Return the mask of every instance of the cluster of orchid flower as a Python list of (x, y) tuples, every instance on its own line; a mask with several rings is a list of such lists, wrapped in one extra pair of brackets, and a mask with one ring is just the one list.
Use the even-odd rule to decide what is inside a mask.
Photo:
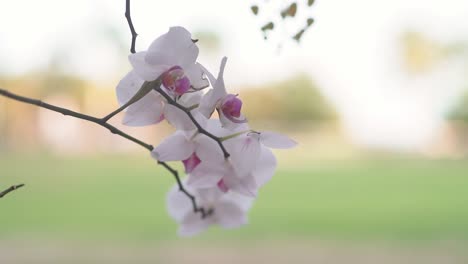
[(175, 132), (163, 140), (152, 152), (152, 157), (161, 162), (179, 161), (183, 163), (187, 176), (182, 182), (184, 188), (194, 196), (199, 206), (207, 209), (207, 213), (199, 214), (194, 208), (191, 200), (179, 190), (177, 185), (170, 190), (167, 199), (168, 214), (180, 225), (178, 234), (187, 236), (197, 234), (213, 224), (217, 224), (224, 228), (234, 228), (247, 223), (247, 213), (260, 188), (273, 176), (277, 162), (270, 148), (290, 148), (296, 145), (294, 141), (285, 136), (276, 133), (255, 131), (248, 127), (247, 119), (241, 113), (242, 102), (237, 96), (226, 91), (223, 76), (227, 58), (222, 59), (217, 78), (197, 61), (199, 50), (190, 33), (183, 27), (171, 27), (167, 33), (157, 38), (146, 51), (134, 53), (128, 57), (134, 69), (119, 82), (116, 90), (119, 103), (126, 108), (123, 124), (130, 126), (145, 126), (159, 123), (164, 120), (176, 128)]

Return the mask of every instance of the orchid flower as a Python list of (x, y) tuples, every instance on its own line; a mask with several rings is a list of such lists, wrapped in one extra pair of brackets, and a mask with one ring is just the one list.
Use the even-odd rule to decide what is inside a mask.
[[(160, 77), (164, 90), (175, 97), (179, 97), (187, 92), (192, 87), (198, 90), (208, 86), (208, 81), (203, 77), (204, 69), (200, 64), (196, 62), (199, 50), (191, 38), (191, 34), (183, 27), (171, 27), (168, 32), (155, 40), (150, 46), (148, 50), (129, 55), (129, 59), (134, 69), (124, 77), (119, 83), (116, 90), (119, 104), (123, 105), (129, 101), (138, 91), (146, 81), (153, 81)], [(123, 123), (130, 126), (143, 126), (156, 124), (162, 121), (167, 113), (163, 110), (164, 101), (161, 95), (154, 91), (150, 91), (147, 95), (127, 108)]]
[(224, 82), (224, 71), (227, 60), (225, 56), (221, 62), (221, 64), (217, 79), (207, 70), (204, 71), (208, 77), (213, 88), (205, 94), (200, 103), (200, 112), (208, 118), (210, 118), (215, 109), (218, 112), (222, 127), (231, 129), (242, 123), (246, 123), (247, 119), (241, 114), (242, 102), (237, 95), (227, 93)]
[[(164, 120), (163, 103), (164, 99), (160, 94), (155, 91), (151, 91), (138, 101), (127, 107), (122, 124), (130, 126), (145, 126), (159, 123)], [(120, 81), (116, 88), (116, 92), (118, 101), (121, 106), (127, 103), (141, 88), (145, 81), (136, 74), (135, 71), (131, 71)]]
[(225, 160), (221, 151), (214, 141), (203, 135), (198, 135), (195, 140), (197, 145), (194, 149), (200, 162), (198, 166), (192, 170), (189, 176), (188, 183), (196, 188), (203, 188), (210, 187), (216, 184), (220, 189), (225, 191), (230, 190), (249, 196), (256, 196), (259, 188), (265, 184), (273, 175), (277, 165), (276, 158), (268, 147), (279, 148), (289, 148), (293, 147), (297, 144), (287, 137), (277, 133), (269, 132), (252, 132), (246, 123), (234, 130), (229, 130), (222, 128), (217, 120), (208, 120), (206, 129), (224, 140), (223, 144), (231, 155), (229, 159)]
[(182, 236), (193, 236), (205, 230), (212, 225), (218, 225), (223, 228), (228, 229), (239, 227), (247, 223), (247, 212), (251, 207), (253, 200), (247, 197), (243, 197), (234, 193), (223, 194), (218, 188), (194, 189), (186, 187), (196, 198), (200, 206), (213, 210), (213, 214), (205, 218), (201, 218), (199, 214), (196, 214), (193, 210), (191, 201), (179, 191), (177, 184), (169, 192), (167, 198), (167, 208), (170, 215), (179, 225), (178, 233)]
[(204, 188), (216, 186), (224, 193), (228, 193), (230, 191), (249, 197), (256, 197), (258, 193), (258, 190), (270, 180), (274, 174), (277, 164), (276, 158), (271, 151), (265, 147), (261, 147), (261, 152), (253, 169), (242, 176), (229, 161), (226, 161), (220, 164), (216, 164), (209, 161), (203, 161), (199, 158), (201, 162), (189, 172), (187, 183), (190, 186), (194, 188)]
[[(171, 27), (168, 32), (155, 40), (146, 51), (136, 53), (128, 57), (134, 69), (122, 79), (117, 87), (118, 101), (124, 108), (128, 105), (124, 119), (125, 125), (140, 126), (158, 123), (165, 119), (177, 130), (165, 138), (150, 154), (160, 162), (181, 161), (188, 176), (182, 183), (178, 178), (178, 184), (182, 184), (187, 189), (180, 193), (181, 185), (177, 185), (169, 191), (167, 204), (170, 215), (179, 223), (179, 235), (194, 235), (215, 224), (225, 228), (239, 227), (247, 222), (247, 212), (261, 187), (271, 179), (277, 167), (277, 161), (270, 148), (284, 149), (294, 147), (297, 143), (283, 135), (272, 132), (258, 132), (251, 129), (241, 112), (242, 102), (237, 95), (227, 93), (224, 81), (224, 74), (227, 58), (222, 59), (217, 79), (197, 61), (198, 49), (187, 30), (181, 27)], [(193, 206), (202, 207), (212, 213), (200, 216)], [(210, 119), (215, 110), (220, 119)], [(213, 87), (207, 92), (201, 91), (209, 85)], [(153, 84), (161, 84), (155, 92)], [(193, 203), (192, 197), (196, 197), (197, 204)]]
[(192, 39), (189, 31), (182, 27), (171, 27), (167, 33), (159, 37), (149, 46), (148, 50), (129, 55), (129, 59), (137, 75), (145, 81), (153, 81), (160, 77), (163, 85), (166, 89), (172, 92), (174, 96), (179, 96), (185, 93), (192, 87), (198, 90), (208, 86), (208, 81), (203, 77), (204, 69), (200, 64), (196, 62), (199, 52), (198, 48)]

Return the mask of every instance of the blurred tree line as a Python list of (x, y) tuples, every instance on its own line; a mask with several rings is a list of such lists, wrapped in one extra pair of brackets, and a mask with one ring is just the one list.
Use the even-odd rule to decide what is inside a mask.
[(331, 105), (321, 94), (314, 83), (305, 75), (299, 75), (280, 82), (266, 84), (258, 87), (249, 87), (241, 91), (241, 97), (244, 103), (243, 110), (250, 121), (270, 121), (277, 122), (283, 125), (303, 123), (306, 122), (320, 122), (333, 120), (337, 120), (337, 113)]

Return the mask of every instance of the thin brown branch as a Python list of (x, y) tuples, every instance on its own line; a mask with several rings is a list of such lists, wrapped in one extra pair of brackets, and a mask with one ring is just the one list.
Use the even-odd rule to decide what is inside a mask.
[(225, 159), (229, 158), (231, 156), (230, 155), (224, 146), (222, 142), (221, 138), (218, 137), (212, 134), (206, 130), (200, 125), (191, 112), (192, 108), (188, 108), (178, 103), (170, 96), (164, 91), (162, 89), (158, 84), (160, 83), (154, 82), (158, 85), (155, 85), (153, 89), (159, 93), (166, 99), (168, 103), (176, 107), (186, 113), (187, 115), (190, 119), (197, 129), (199, 133), (203, 134), (211, 138), (215, 141), (217, 142), (223, 153)]
[(60, 113), (67, 116), (71, 116), (79, 119), (86, 120), (104, 127), (108, 129), (111, 133), (116, 134), (129, 140), (141, 146), (150, 151), (153, 151), (153, 146), (131, 136), (111, 125), (102, 119), (98, 118), (92, 116), (79, 113), (68, 109), (56, 106), (43, 102), (39, 100), (26, 97), (14, 94), (4, 89), (0, 89), (0, 95), (25, 103), (38, 106), (42, 108), (48, 109), (52, 111)]
[[(0, 95), (24, 103), (33, 105), (66, 115), (94, 123), (106, 128), (112, 133), (118, 135), (135, 143), (143, 147), (151, 152), (154, 148), (153, 146), (131, 136), (120, 130), (108, 123), (106, 119), (96, 117), (80, 113), (64, 108), (52, 105), (38, 100), (14, 94), (4, 89), (0, 89)], [(157, 162), (171, 173), (173, 174), (177, 182), (179, 189), (191, 200), (193, 207), (194, 213), (201, 213), (202, 219), (214, 213), (212, 209), (206, 210), (204, 208), (197, 206), (196, 198), (186, 190), (183, 186), (177, 171), (164, 162), (159, 161)], [(0, 193), (0, 198), (8, 193), (17, 189), (25, 185), (15, 185)]]
[(183, 192), (191, 201), (192, 203), (193, 210), (195, 213), (200, 212), (202, 216), (202, 218), (205, 218), (213, 214), (213, 209), (211, 208), (207, 210), (205, 210), (205, 208), (197, 206), (196, 199), (196, 198), (185, 189), (181, 181), (177, 171), (169, 167), (166, 163), (158, 161), (158, 164), (162, 165), (164, 167), (171, 172), (174, 176), (177, 182), (179, 189), (179, 191)]
[(12, 192), (26, 185), (22, 184), (18, 184), (20, 185), (14, 185), (5, 190), (1, 192), (0, 193), (0, 198), (4, 198), (3, 197), (11, 192)]
[(131, 33), (132, 37), (131, 44), (130, 52), (133, 53), (137, 52), (135, 51), (136, 39), (138, 34), (137, 33), (135, 30), (131, 16), (130, 6), (130, 0), (126, 0), (126, 7), (125, 16), (129, 26)]

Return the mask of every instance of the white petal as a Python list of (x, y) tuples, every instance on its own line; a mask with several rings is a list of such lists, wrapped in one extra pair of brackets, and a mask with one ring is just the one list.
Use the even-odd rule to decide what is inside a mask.
[(212, 73), (206, 68), (201, 64), (200, 65), (200, 66), (208, 78), (209, 82), (210, 82), (211, 86), (214, 86), (216, 82), (216, 79)]
[(177, 129), (180, 130), (191, 130), (196, 129), (195, 125), (193, 123), (186, 113), (180, 109), (172, 105), (168, 104), (167, 104), (164, 111), (164, 115), (167, 121)]
[(206, 118), (210, 118), (213, 113), (215, 109), (216, 104), (216, 100), (213, 104), (212, 99), (213, 89), (211, 89), (201, 98), (200, 103), (198, 109)]
[[(219, 111), (219, 119), (221, 123), (222, 126), (225, 130), (232, 131), (236, 130), (238, 127), (242, 126), (247, 122), (239, 123), (235, 123), (230, 120), (227, 118), (226, 117), (222, 111)], [(241, 120), (245, 119), (245, 118), (242, 114), (239, 118), (239, 120)], [(231, 134), (234, 134), (236, 132), (231, 132)]]
[(252, 206), (254, 200), (252, 197), (248, 197), (235, 192), (229, 192), (225, 194), (220, 198), (224, 201), (230, 202), (235, 204), (245, 212), (247, 212)]
[(210, 165), (212, 164), (205, 162), (201, 162), (189, 175), (187, 182), (187, 184), (195, 188), (211, 188), (216, 187), (218, 182), (223, 177), (224, 169), (217, 164)]
[(216, 204), (227, 195), (219, 190), (218, 186), (210, 188), (197, 189), (197, 200), (204, 204), (209, 204), (214, 205)]
[(209, 86), (209, 82), (208, 81), (203, 75), (204, 73), (203, 68), (201, 68), (199, 63), (194, 63), (196, 64), (192, 64), (183, 70), (188, 77), (192, 86), (197, 89), (200, 89), (205, 88)]
[(240, 124), (231, 130), (229, 129), (223, 128), (220, 120), (216, 119), (209, 119), (206, 125), (206, 129), (211, 133), (219, 137), (224, 137), (242, 132), (249, 132), (250, 129), (248, 123), (244, 123)]
[(254, 170), (252, 173), (253, 177), (254, 177), (258, 187), (260, 187), (267, 183), (272, 177), (274, 174), (276, 169), (277, 163), (276, 159), (272, 151), (265, 147), (262, 147), (260, 157)]
[(177, 130), (175, 133), (168, 137), (163, 140), (152, 152), (152, 156), (156, 159), (160, 161), (179, 161), (187, 159), (194, 152), (195, 148), (194, 144), (186, 138), (183, 132)]
[(176, 222), (180, 223), (186, 215), (192, 211), (192, 207), (191, 200), (184, 194), (180, 191), (178, 186), (176, 183), (170, 190), (167, 195), (167, 209), (169, 214)]
[(163, 111), (163, 106), (161, 98), (156, 92), (152, 91), (138, 101), (134, 103), (127, 108), (124, 116), (123, 123), (128, 126), (145, 126), (159, 123), (161, 121), (165, 118), (162, 117)]
[(229, 189), (229, 190), (245, 196), (254, 198), (256, 197), (258, 192), (258, 188), (254, 178), (253, 176), (249, 175), (240, 179), (236, 176), (232, 174), (231, 174), (224, 177), (223, 176), (223, 180), (225, 184)]
[[(161, 57), (165, 59), (160, 61), (162, 63), (169, 61), (174, 64), (169, 66), (174, 66), (178, 65), (184, 68), (192, 64), (194, 64), (198, 56), (199, 50), (195, 43), (192, 41), (190, 32), (182, 27), (171, 27), (168, 32), (157, 39), (149, 46), (148, 53), (150, 54), (159, 53), (167, 55)], [(148, 62), (154, 64), (159, 63), (153, 56), (148, 56)]]
[(171, 49), (172, 44), (170, 39), (168, 39), (168, 33), (166, 33), (154, 40), (148, 49), (147, 54), (145, 60), (148, 64), (157, 65), (162, 65), (175, 66), (176, 61), (173, 57), (173, 53), (166, 52)]
[(164, 72), (170, 68), (170, 66), (168, 65), (152, 65), (147, 63), (145, 59), (146, 55), (146, 52), (137, 52), (137, 53), (129, 55), (129, 60), (132, 65), (135, 72), (138, 76), (146, 81), (152, 81), (156, 79)]
[(210, 80), (211, 84), (213, 85), (213, 89), (207, 92), (200, 102), (199, 108), (202, 114), (209, 118), (214, 111), (219, 100), (220, 100), (227, 95), (226, 89), (225, 89), (223, 76), (225, 67), (227, 60), (226, 56), (222, 60), (217, 80), (214, 80), (214, 77), (203, 67), (202, 67)]
[(255, 167), (260, 155), (261, 149), (261, 145), (257, 138), (246, 135), (242, 135), (235, 138), (224, 141), (224, 145), (227, 149), (230, 154), (230, 160), (239, 177), (243, 177), (248, 175)]
[(195, 151), (197, 155), (202, 162), (206, 162), (214, 164), (222, 164), (227, 161), (225, 161), (223, 153), (220, 147), (215, 140), (206, 136), (207, 135), (199, 134), (193, 139), (196, 144), (196, 149)]
[(202, 96), (202, 92), (200, 91), (201, 92), (196, 92), (183, 94), (180, 98), (179, 97), (178, 103), (186, 107), (191, 107), (195, 105), (200, 103)]
[(278, 133), (266, 131), (265, 132), (261, 132), (260, 137), (261, 143), (268, 147), (280, 149), (286, 149), (294, 147), (298, 144), (298, 143), (284, 135)]
[(137, 75), (134, 71), (130, 71), (119, 83), (116, 88), (116, 93), (119, 104), (119, 105), (123, 105), (129, 101), (140, 89), (142, 86), (144, 82), (144, 80)]
[(156, 52), (150, 52), (148, 51), (144, 59), (147, 64), (154, 66), (161, 65), (165, 65), (169, 68), (173, 67), (171, 66), (176, 66), (177, 62), (176, 62), (175, 58), (171, 57), (167, 52), (160, 51)]
[(214, 224), (214, 219), (213, 217), (209, 217), (202, 219), (200, 214), (196, 214), (192, 212), (185, 216), (180, 225), (178, 232), (180, 236), (193, 236), (198, 234), (207, 229), (210, 225)]
[(213, 89), (214, 91), (213, 96), (213, 100), (218, 100), (222, 98), (227, 95), (227, 92), (225, 88), (224, 79), (224, 71), (227, 61), (227, 57), (223, 57), (222, 61), (221, 62), (220, 68), (216, 82), (214, 85)]
[(224, 228), (235, 228), (247, 224), (247, 216), (245, 212), (235, 204), (228, 202), (223, 202), (218, 205), (215, 209), (217, 216), (218, 224)]

